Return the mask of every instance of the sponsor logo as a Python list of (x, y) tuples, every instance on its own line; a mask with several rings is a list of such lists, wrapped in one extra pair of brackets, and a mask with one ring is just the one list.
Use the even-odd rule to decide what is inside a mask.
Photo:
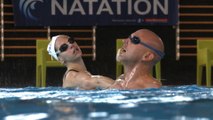
[(26, 18), (34, 20), (38, 20), (37, 19), (32, 13), (32, 11), (36, 9), (36, 5), (38, 2), (42, 3), (45, 1), (43, 0), (20, 0), (19, 3), (19, 9), (23, 14)]

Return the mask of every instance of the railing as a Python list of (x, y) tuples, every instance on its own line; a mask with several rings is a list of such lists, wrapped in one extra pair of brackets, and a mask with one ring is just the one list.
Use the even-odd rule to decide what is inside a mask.
[(36, 48), (35, 44), (37, 39), (50, 39), (52, 35), (61, 34), (65, 34), (70, 35), (71, 33), (73, 37), (77, 40), (79, 45), (82, 50), (83, 54), (83, 57), (89, 57), (94, 60), (95, 60), (96, 56), (95, 45), (96, 35), (96, 31), (95, 27), (69, 27), (71, 26), (65, 27), (19, 27), (15, 26), (15, 23), (13, 18), (13, 14), (12, 1), (10, 0), (1, 0), (1, 61), (3, 61), (7, 58), (22, 57), (35, 57), (36, 55)]
[(196, 41), (201, 38), (210, 39), (212, 39), (213, 37), (213, 1), (211, 0), (201, 0), (197, 1), (191, 0), (179, 0), (179, 16), (180, 22), (179, 20), (179, 25), (177, 28), (177, 33), (176, 52), (176, 59), (178, 60), (182, 57), (195, 57), (196, 55)]
[[(5, 58), (16, 57), (35, 57), (35, 39), (50, 39), (50, 36), (57, 34), (68, 34), (72, 33), (73, 36), (77, 39), (80, 46), (83, 52), (83, 57), (91, 57), (94, 61), (96, 56), (95, 51), (95, 27), (80, 27), (82, 28), (76, 27), (16, 27), (14, 23), (13, 16), (11, 0), (1, 0), (1, 58), (2, 62)], [(201, 38), (212, 39), (213, 37), (213, 0), (201, 0), (197, 1), (193, 0), (179, 0), (179, 24), (177, 28), (176, 53), (176, 59), (178, 60), (182, 57), (192, 57), (196, 56), (196, 40)]]

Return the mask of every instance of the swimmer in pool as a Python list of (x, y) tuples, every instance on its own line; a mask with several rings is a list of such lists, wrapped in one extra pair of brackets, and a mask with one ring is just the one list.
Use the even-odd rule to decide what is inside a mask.
[(161, 82), (160, 82), (153, 77), (151, 73), (154, 65), (163, 58), (164, 54), (164, 45), (160, 37), (153, 32), (147, 29), (140, 29), (133, 33), (127, 38), (123, 40), (123, 46), (118, 50), (116, 59), (121, 62), (124, 67), (124, 74), (123, 74), (115, 80), (117, 81), (109, 88), (124, 89), (136, 89), (153, 88), (157, 88), (161, 87)]
[(98, 75), (93, 75), (89, 72), (87, 70), (85, 66), (84, 62), (82, 58), (82, 52), (75, 40), (71, 37), (66, 35), (56, 35), (58, 36), (53, 36), (49, 44), (48, 45), (47, 50), (49, 54), (61, 63), (67, 67), (67, 71), (65, 73), (63, 77), (63, 84), (62, 86), (66, 88), (76, 88), (86, 90), (96, 89), (97, 87), (100, 88), (105, 89), (110, 87), (114, 82), (115, 81), (110, 78), (104, 76)]

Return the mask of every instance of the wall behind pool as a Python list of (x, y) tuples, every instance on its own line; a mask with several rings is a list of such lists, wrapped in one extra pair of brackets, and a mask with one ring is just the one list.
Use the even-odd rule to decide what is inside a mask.
[[(103, 27), (97, 26), (97, 31), (96, 52), (97, 56), (95, 62), (87, 58), (83, 58), (89, 71), (93, 74), (99, 74), (114, 78), (115, 80), (115, 57), (116, 53), (115, 48), (115, 43), (117, 38), (125, 38), (129, 36), (133, 32), (139, 29), (143, 28), (147, 28), (153, 31), (159, 35), (162, 39), (165, 45), (165, 54), (166, 52), (165, 58), (161, 61), (162, 67), (162, 81), (164, 85), (180, 85), (195, 84), (196, 80), (196, 57), (184, 57), (177, 61), (175, 56), (176, 52), (175, 43), (176, 45), (176, 40), (175, 27), (169, 26), (113, 26), (109, 26)], [(0, 63), (0, 87), (18, 87), (35, 86), (35, 58), (9, 58), (4, 61)], [(47, 68), (47, 86), (61, 86), (62, 82), (63, 73), (65, 72), (66, 68)]]

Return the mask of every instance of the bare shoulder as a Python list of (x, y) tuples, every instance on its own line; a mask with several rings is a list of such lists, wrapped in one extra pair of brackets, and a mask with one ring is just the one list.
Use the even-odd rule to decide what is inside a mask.
[(80, 72), (72, 71), (68, 71), (70, 72), (65, 73), (65, 75), (63, 79), (63, 87), (77, 87), (79, 83), (77, 83), (79, 82), (75, 79), (78, 78)]
[(161, 82), (154, 79), (148, 79), (144, 80), (138, 79), (140, 80), (137, 80), (133, 82), (129, 82), (128, 87), (126, 88), (131, 89), (138, 89), (153, 88), (160, 88), (162, 86)]
[(153, 80), (149, 81), (146, 83), (144, 85), (145, 88), (159, 88), (163, 85), (162, 84), (160, 81), (156, 80)]
[(85, 90), (95, 89), (96, 87), (95, 88), (96, 84), (95, 81), (92, 79), (90, 78), (92, 78), (90, 73), (86, 71), (80, 71), (78, 72), (71, 72), (67, 75), (65, 80), (64, 81), (64, 86), (69, 87), (73, 87)]
[(88, 79), (89, 81), (90, 76), (91, 75), (86, 72), (84, 72), (78, 71), (80, 72), (73, 71), (69, 71), (66, 75), (63, 80), (63, 87), (73, 87), (71, 88), (76, 87), (81, 87), (84, 82), (85, 84)]

